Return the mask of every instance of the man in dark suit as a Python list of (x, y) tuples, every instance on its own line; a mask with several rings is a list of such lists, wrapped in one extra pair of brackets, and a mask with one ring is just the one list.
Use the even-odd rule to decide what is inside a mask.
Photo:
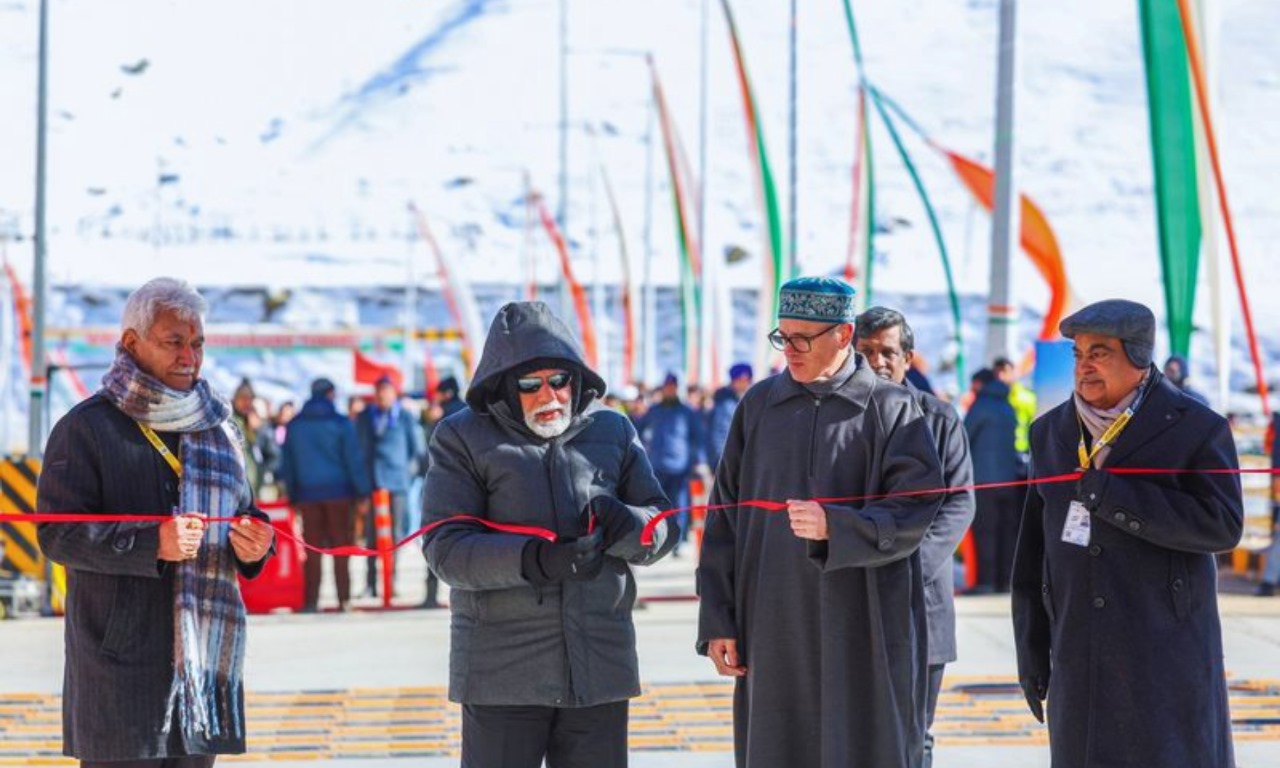
[[(943, 472), (943, 483), (947, 488), (961, 489), (973, 484), (973, 471), (966, 431), (954, 407), (915, 387), (907, 375), (915, 356), (913, 332), (904, 315), (892, 309), (873, 306), (861, 314), (855, 320), (855, 349), (879, 377), (906, 386), (919, 404), (932, 433)], [(957, 659), (954, 596), (954, 553), (975, 515), (974, 493), (969, 490), (954, 490), (947, 495), (927, 531), (920, 548), (921, 566), (924, 581), (928, 642), (928, 691), (925, 703), (927, 729), (931, 730), (946, 664)], [(934, 739), (930, 730), (925, 731), (923, 768), (931, 768)]]
[[(1034, 422), (1030, 433), (1032, 479), (1043, 479), (1029, 492), (1015, 554), (1012, 603), (1019, 678), (1032, 713), (1043, 721), (1042, 701), (1047, 698), (1051, 758), (1054, 768), (1101, 765), (1131, 768), (1232, 768), (1234, 763), (1217, 594), (1215, 554), (1235, 548), (1243, 529), (1243, 506), (1234, 441), (1226, 420), (1177, 389), (1152, 365), (1155, 319), (1148, 307), (1129, 301), (1109, 300), (1090, 305), (1060, 322), (1060, 332), (1075, 343), (1075, 395)], [(1053, 480), (1079, 471), (1077, 482)], [(1124, 469), (1156, 470), (1125, 474)]]
[(86, 766), (120, 768), (208, 768), (218, 755), (245, 751), (242, 671), (246, 622), (237, 577), (259, 574), (274, 540), (268, 517), (254, 508), (230, 405), (199, 376), (203, 356), (205, 300), (183, 281), (158, 277), (135, 291), (126, 303), (117, 355), (100, 391), (72, 409), (51, 431), (38, 486), (39, 513), (172, 516), (162, 522), (41, 523), (38, 534), (44, 554), (67, 568), (66, 658), (63, 713), (63, 751)]

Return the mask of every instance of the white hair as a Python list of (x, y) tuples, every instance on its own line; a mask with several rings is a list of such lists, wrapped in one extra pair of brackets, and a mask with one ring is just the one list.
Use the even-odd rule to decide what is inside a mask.
[(159, 314), (165, 311), (171, 311), (184, 321), (194, 323), (202, 320), (209, 307), (204, 298), (184, 280), (166, 277), (153, 279), (134, 291), (127, 300), (122, 319), (122, 331), (133, 330), (141, 335), (148, 332)]

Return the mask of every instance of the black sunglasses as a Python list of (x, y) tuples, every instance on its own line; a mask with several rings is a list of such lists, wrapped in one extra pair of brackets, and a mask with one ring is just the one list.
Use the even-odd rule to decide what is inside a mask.
[(522, 394), (534, 394), (541, 390), (544, 382), (554, 390), (563, 390), (571, 381), (571, 374), (567, 372), (557, 372), (544, 378), (535, 376), (518, 378), (516, 384), (518, 391)]

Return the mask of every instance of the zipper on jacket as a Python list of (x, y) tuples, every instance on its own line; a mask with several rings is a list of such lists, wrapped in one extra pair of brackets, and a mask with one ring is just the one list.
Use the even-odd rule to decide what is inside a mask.
[[(552, 468), (554, 457), (554, 443), (550, 440), (544, 464), (547, 474), (551, 505), (551, 528), (558, 534), (558, 528), (556, 514), (556, 507), (554, 473)], [(541, 606), (544, 602), (544, 587), (535, 585), (534, 589), (537, 605)]]
[(814, 458), (815, 452), (816, 435), (818, 424), (818, 414), (823, 399), (819, 397), (814, 397), (814, 407), (810, 438), (808, 464), (810, 479), (815, 476)]

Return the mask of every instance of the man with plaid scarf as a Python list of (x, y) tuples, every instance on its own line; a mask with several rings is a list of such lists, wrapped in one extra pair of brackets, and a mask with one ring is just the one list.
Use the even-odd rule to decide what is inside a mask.
[(116, 357), (98, 392), (71, 410), (51, 431), (38, 487), (39, 513), (172, 516), (164, 522), (137, 521), (40, 525), (39, 538), (44, 554), (68, 568), (63, 729), (63, 750), (83, 765), (119, 768), (207, 768), (219, 754), (245, 751), (243, 685), (245, 615), (236, 575), (257, 576), (274, 547), (268, 518), (254, 507), (230, 404), (202, 378), (204, 299), (184, 281), (157, 277), (134, 292), (126, 303)]

